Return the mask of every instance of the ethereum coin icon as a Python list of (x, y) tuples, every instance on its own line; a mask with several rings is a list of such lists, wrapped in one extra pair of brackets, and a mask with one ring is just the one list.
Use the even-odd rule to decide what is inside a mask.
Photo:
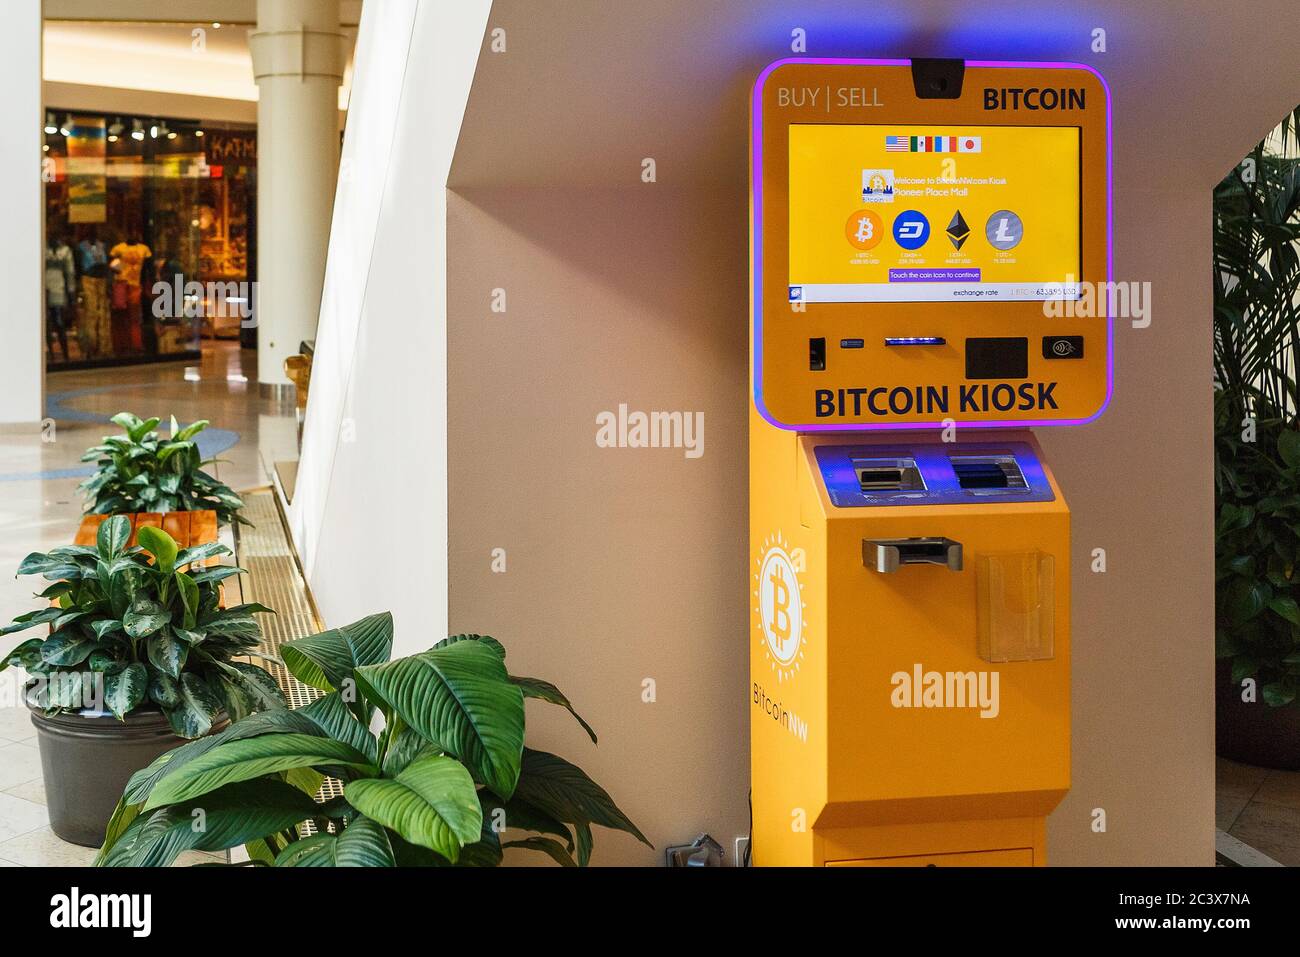
[(971, 230), (959, 211), (957, 211), (948, 225), (945, 231), (955, 249), (960, 250), (970, 235)]

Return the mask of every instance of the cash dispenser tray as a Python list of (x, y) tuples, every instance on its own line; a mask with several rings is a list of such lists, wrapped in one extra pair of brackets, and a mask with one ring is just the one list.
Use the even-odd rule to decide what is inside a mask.
[(901, 565), (924, 564), (944, 566), (952, 571), (961, 571), (963, 567), (963, 548), (961, 543), (944, 537), (915, 537), (898, 539), (863, 541), (863, 558), (865, 566), (880, 573), (893, 573), (898, 571)]

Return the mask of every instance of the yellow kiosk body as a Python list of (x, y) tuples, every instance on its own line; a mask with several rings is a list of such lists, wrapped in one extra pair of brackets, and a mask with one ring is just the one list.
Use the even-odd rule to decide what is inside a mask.
[(1109, 105), (1106, 86), (1091, 69), (1068, 64), (803, 59), (775, 63), (758, 78), (753, 99), (750, 480), (751, 715), (752, 859), (756, 865), (1044, 865), (1045, 819), (1070, 787), (1070, 512), (1030, 427), (1088, 422), (1105, 409), (1112, 382), (1110, 319), (1089, 314), (1089, 298), (1110, 276)]

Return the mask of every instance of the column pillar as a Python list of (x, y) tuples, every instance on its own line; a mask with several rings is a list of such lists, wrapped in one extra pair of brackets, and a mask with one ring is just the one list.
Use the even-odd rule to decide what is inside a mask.
[(288, 385), (282, 360), (298, 352), (301, 340), (314, 338), (320, 305), (339, 157), (338, 90), (342, 78), (344, 38), (339, 29), (339, 0), (257, 0), (258, 25), (249, 38), (255, 77), (259, 90), (258, 123), (258, 282), (255, 313), (258, 326), (258, 380), (264, 387)]
[(0, 326), (3, 330), (3, 346), (0, 350), (0, 432), (37, 430), (43, 415), (44, 351), (43, 215), (42, 134), (42, 0), (16, 0), (4, 6), (5, 27), (0, 33), (0, 86), (6, 91), (0, 101), (0, 124), (6, 133), (0, 139), (0, 187), (6, 228), (0, 233), (0, 285), (5, 291), (5, 310)]

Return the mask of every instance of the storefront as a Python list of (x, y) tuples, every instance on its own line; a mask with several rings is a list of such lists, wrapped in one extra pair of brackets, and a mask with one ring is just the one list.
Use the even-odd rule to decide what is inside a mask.
[(43, 175), (46, 185), (46, 239), (45, 262), (47, 367), (51, 369), (199, 357), (204, 338), (238, 338), (251, 324), (255, 276), (256, 130), (248, 128), (218, 127), (184, 119), (86, 114), (52, 109), (46, 113)]

